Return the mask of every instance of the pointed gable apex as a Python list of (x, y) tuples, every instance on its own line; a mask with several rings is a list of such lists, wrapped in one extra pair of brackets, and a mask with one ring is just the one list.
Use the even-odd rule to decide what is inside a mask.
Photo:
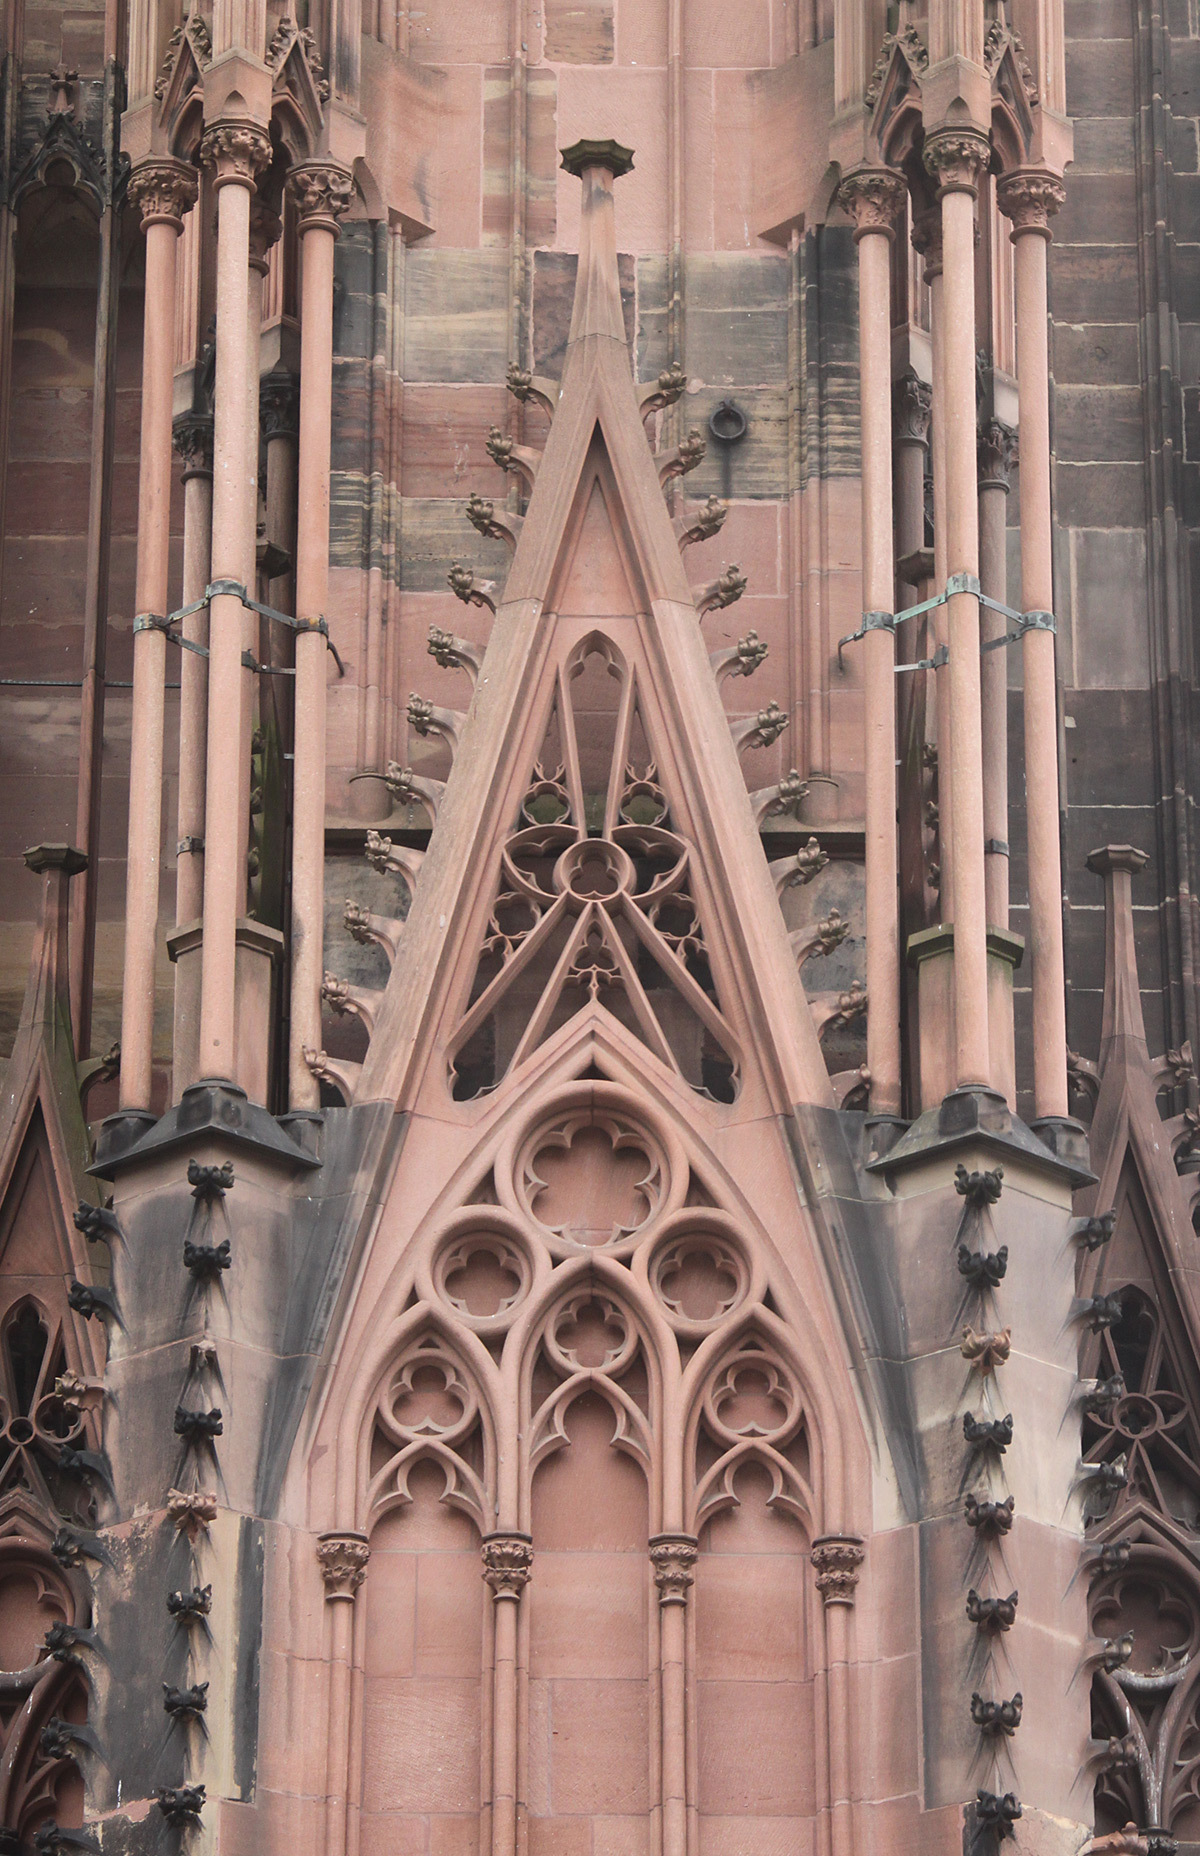
[[(581, 243), (574, 310), (562, 381), (541, 460), (522, 454), (534, 483), (524, 518), (498, 517), (496, 526), (517, 535), (514, 556), (388, 988), (380, 1002), (356, 1098), (412, 1106), (430, 1064), (443, 1061), (470, 993), (466, 984), (481, 944), (498, 938), (489, 920), (505, 843), (525, 820), (521, 809), (534, 772), (549, 778), (537, 755), (557, 688), (559, 705), (587, 652), (581, 621), (596, 622), (623, 660), (625, 706), (644, 704), (649, 760), (660, 754), (664, 804), (686, 822), (687, 855), (708, 945), (694, 958), (684, 935), (673, 955), (654, 944), (656, 906), (632, 897), (625, 939), (641, 938), (642, 958), (657, 962), (714, 1045), (727, 1049), (718, 991), (734, 989), (746, 1052), (771, 1108), (781, 1113), (797, 1102), (831, 1105), (832, 1092), (756, 828), (734, 740), (719, 695), (632, 377), (619, 296), (612, 181), (629, 155), (610, 144), (585, 144), (563, 155), (583, 183)], [(598, 998), (608, 982), (612, 940), (595, 925), (593, 965), (556, 945), (560, 984), (589, 985)], [(645, 1003), (631, 1007), (629, 1024), (643, 1023), (652, 1050)], [(596, 830), (591, 815), (573, 820), (576, 831)], [(609, 824), (620, 810), (610, 779)]]

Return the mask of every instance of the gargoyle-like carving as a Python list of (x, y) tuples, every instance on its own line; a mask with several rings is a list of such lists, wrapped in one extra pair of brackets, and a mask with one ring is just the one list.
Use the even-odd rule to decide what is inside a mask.
[(994, 1737), (1004, 1736), (1011, 1737), (1020, 1725), (1023, 1711), (1023, 1696), (1019, 1691), (1009, 1699), (996, 1700), (984, 1698), (976, 1691), (971, 1698), (971, 1719), (983, 1735)]
[(365, 861), (382, 874), (397, 874), (403, 877), (410, 890), (415, 886), (425, 855), (422, 851), (396, 844), (390, 836), (370, 829), (366, 832), (364, 847)]
[(156, 1802), (163, 1816), (172, 1828), (181, 1829), (194, 1828), (200, 1824), (201, 1816), (206, 1799), (206, 1788), (202, 1783), (197, 1785), (158, 1788), (156, 1792)]
[(198, 1280), (214, 1281), (231, 1267), (231, 1243), (228, 1238), (215, 1245), (199, 1245), (185, 1239), (183, 1249), (184, 1267)]
[(66, 1408), (79, 1413), (100, 1408), (107, 1393), (102, 1379), (86, 1378), (68, 1369), (58, 1376), (54, 1383), (54, 1395)]
[(649, 1549), (660, 1606), (683, 1605), (688, 1602), (688, 1593), (694, 1582), (694, 1569), (698, 1554), (698, 1543), (688, 1535), (664, 1535), (651, 1540)]
[(377, 1013), (382, 1003), (383, 995), (379, 990), (356, 987), (334, 973), (326, 972), (323, 977), (320, 996), (339, 1015), (352, 1014), (364, 1024), (369, 1034), (373, 1031)]
[(203, 1587), (194, 1587), (187, 1591), (177, 1590), (168, 1594), (166, 1602), (169, 1615), (186, 1623), (194, 1622), (208, 1616), (211, 1612), (212, 1586), (209, 1584)]
[(777, 894), (781, 896), (785, 888), (808, 885), (829, 862), (828, 854), (822, 849), (816, 837), (812, 836), (800, 850), (785, 858), (774, 860), (769, 864), (769, 869)]
[(969, 1325), (963, 1327), (959, 1351), (981, 1376), (987, 1377), (994, 1373), (997, 1367), (1007, 1362), (1011, 1354), (1012, 1332), (1010, 1327), (996, 1332), (978, 1333)]
[(435, 821), (446, 783), (416, 775), (413, 770), (394, 761), (388, 761), (385, 767), (384, 780), (393, 801), (401, 805), (424, 805), (431, 821)]
[(410, 696), (407, 711), (408, 724), (423, 738), (432, 734), (439, 735), (447, 742), (452, 754), (456, 752), (466, 716), (464, 712), (443, 708), (414, 692)]
[(306, 1046), (303, 1050), (304, 1061), (311, 1074), (319, 1080), (327, 1082), (339, 1091), (347, 1104), (353, 1103), (356, 1090), (363, 1066), (361, 1062), (332, 1058), (325, 1051)]
[(701, 619), (708, 611), (726, 608), (741, 599), (749, 582), (737, 564), (729, 564), (716, 579), (692, 590), (693, 598), (698, 615)]
[(530, 1580), (533, 1560), (533, 1549), (530, 1539), (521, 1533), (492, 1534), (482, 1542), (483, 1569), (482, 1576), (492, 1593), (494, 1600), (517, 1600)]
[(115, 1213), (109, 1208), (98, 1206), (81, 1199), (73, 1216), (73, 1223), (89, 1242), (100, 1242), (112, 1247), (114, 1241), (122, 1238), (121, 1228)]
[(390, 964), (394, 963), (405, 923), (397, 918), (379, 916), (350, 898), (346, 898), (343, 911), (343, 924), (352, 939), (361, 944), (377, 944), (384, 948)]
[(816, 994), (810, 996), (808, 1002), (811, 1016), (818, 1039), (823, 1041), (825, 1035), (830, 1029), (847, 1025), (864, 1016), (869, 1008), (869, 996), (863, 981), (855, 979), (846, 990), (833, 994)]
[(68, 1290), (68, 1305), (86, 1320), (96, 1316), (120, 1321), (114, 1292), (103, 1285), (88, 1285), (76, 1280), (71, 1281)]
[(687, 388), (687, 376), (678, 361), (674, 361), (658, 375), (656, 381), (638, 389), (638, 400), (639, 410), (644, 417), (652, 411), (662, 410), (676, 403)]
[(547, 378), (536, 376), (520, 367), (516, 361), (509, 363), (506, 375), (506, 385), (509, 392), (522, 404), (532, 400), (541, 406), (552, 419), (558, 401), (559, 388), (557, 383)]
[(1107, 1379), (1095, 1381), (1083, 1394), (1080, 1401), (1084, 1410), (1091, 1414), (1107, 1414), (1116, 1402), (1125, 1396), (1127, 1388), (1123, 1374), (1116, 1374)]
[(844, 942), (851, 930), (850, 923), (835, 906), (820, 920), (806, 928), (793, 931), (789, 936), (789, 942), (798, 967), (809, 959), (829, 955)]
[(998, 1841), (1015, 1838), (1014, 1824), (1022, 1817), (1022, 1806), (1016, 1795), (1012, 1791), (1000, 1796), (986, 1789), (978, 1789), (975, 1808), (977, 1822), (980, 1827), (991, 1832)]
[(102, 1453), (78, 1449), (64, 1443), (59, 1450), (59, 1466), (64, 1472), (100, 1482), (110, 1494), (114, 1493), (111, 1472), (107, 1459)]
[(46, 1722), (41, 1731), (40, 1744), (43, 1754), (50, 1759), (75, 1758), (80, 1747), (96, 1753), (100, 1748), (94, 1732), (86, 1725), (70, 1722), (53, 1714)]
[(797, 769), (793, 768), (778, 782), (771, 786), (753, 791), (750, 795), (750, 802), (756, 825), (759, 829), (767, 819), (796, 813), (801, 802), (807, 795), (810, 789), (809, 782), (802, 779)]
[(187, 1172), (187, 1181), (192, 1190), (192, 1196), (202, 1202), (211, 1202), (224, 1197), (225, 1193), (233, 1187), (235, 1180), (232, 1162), (226, 1162), (220, 1165), (202, 1165), (190, 1159)]
[(977, 1450), (991, 1450), (1002, 1455), (1011, 1443), (1013, 1436), (1013, 1418), (1011, 1413), (997, 1419), (980, 1419), (969, 1413), (964, 1413), (962, 1421), (963, 1436), (968, 1445)]
[(498, 467), (506, 472), (517, 472), (531, 490), (541, 461), (540, 451), (519, 444), (496, 426), (491, 426), (485, 446), (489, 456)]
[(447, 575), (447, 583), (460, 601), (487, 609), (494, 615), (496, 610), (494, 581), (477, 582), (473, 568), (455, 559)]
[(93, 1532), (77, 1528), (64, 1526), (58, 1530), (50, 1544), (50, 1552), (59, 1565), (67, 1569), (78, 1567), (85, 1557), (102, 1565), (109, 1566), (113, 1564), (112, 1557), (101, 1538)]
[(1128, 1539), (1106, 1542), (1100, 1547), (1094, 1562), (1096, 1569), (1104, 1575), (1124, 1570), (1129, 1562), (1132, 1550), (1132, 1544)]
[(966, 1200), (969, 1206), (977, 1208), (997, 1203), (1002, 1193), (1003, 1167), (998, 1165), (995, 1169), (968, 1172), (960, 1163), (956, 1168), (954, 1178), (956, 1192)]
[(1124, 1488), (1128, 1482), (1127, 1454), (1123, 1453), (1111, 1461), (1094, 1463), (1081, 1463), (1079, 1471), (1079, 1478), (1104, 1494), (1115, 1493)]
[(200, 1533), (207, 1530), (217, 1516), (218, 1506), (215, 1492), (199, 1490), (188, 1492), (173, 1488), (167, 1493), (166, 1508), (168, 1516), (180, 1532), (185, 1532), (194, 1543)]
[(728, 512), (727, 506), (711, 495), (706, 502), (691, 512), (683, 512), (674, 518), (673, 527), (678, 543), (681, 548), (697, 542), (713, 538), (722, 528)]
[(179, 1404), (174, 1413), (174, 1433), (185, 1440), (189, 1447), (196, 1448), (209, 1443), (223, 1434), (223, 1414), (221, 1408), (213, 1408), (206, 1410), (188, 1408)]
[(759, 639), (757, 632), (750, 631), (736, 641), (735, 645), (710, 654), (710, 662), (718, 687), (733, 677), (749, 677), (759, 669), (769, 654), (767, 643)]
[(1112, 1674), (1129, 1663), (1135, 1646), (1135, 1638), (1133, 1630), (1128, 1630), (1118, 1637), (1104, 1640), (1097, 1661), (1106, 1672)]
[(61, 1665), (82, 1667), (82, 1662), (77, 1652), (80, 1647), (96, 1648), (96, 1632), (82, 1626), (72, 1625), (60, 1619), (55, 1621), (46, 1632), (43, 1641), (50, 1658)]
[(753, 716), (730, 723), (731, 735), (739, 751), (746, 747), (762, 748), (771, 746), (789, 725), (789, 718), (773, 698), (766, 707)]
[(96, 1837), (86, 1829), (60, 1826), (55, 1819), (51, 1819), (41, 1825), (34, 1831), (32, 1840), (37, 1856), (73, 1856), (74, 1852), (84, 1851), (99, 1856), (101, 1847)]
[(1003, 1245), (994, 1253), (973, 1253), (964, 1243), (957, 1246), (957, 1267), (959, 1272), (973, 1288), (982, 1291), (996, 1288), (1007, 1273), (1008, 1247)]
[(183, 1688), (162, 1683), (164, 1711), (174, 1720), (187, 1722), (198, 1718), (207, 1711), (208, 1681)]
[(473, 492), (468, 499), (466, 507), (467, 518), (475, 529), (487, 538), (505, 541), (515, 550), (524, 518), (496, 506), (492, 500), (484, 498)]
[(428, 652), (442, 668), (460, 668), (466, 671), (474, 687), (482, 666), (483, 654), (481, 648), (470, 641), (431, 624), (428, 635)]
[(691, 428), (677, 446), (656, 456), (655, 460), (660, 483), (663, 487), (668, 481), (686, 474), (698, 467), (703, 460), (706, 450), (705, 440), (698, 428)]
[(972, 1588), (967, 1592), (966, 1613), (970, 1622), (974, 1623), (981, 1633), (996, 1634), (1008, 1631), (1014, 1623), (1018, 1602), (1018, 1594), (1015, 1590), (1006, 1597), (995, 1597), (983, 1598)]
[(1093, 1253), (1110, 1242), (1115, 1229), (1116, 1219), (1116, 1212), (1111, 1210), (1102, 1214), (1090, 1216), (1079, 1221), (1073, 1233), (1074, 1237), (1088, 1253)]
[(1123, 1299), (1120, 1290), (1107, 1294), (1098, 1295), (1083, 1299), (1076, 1305), (1075, 1318), (1086, 1323), (1091, 1333), (1096, 1334), (1116, 1326), (1121, 1320), (1123, 1309)]

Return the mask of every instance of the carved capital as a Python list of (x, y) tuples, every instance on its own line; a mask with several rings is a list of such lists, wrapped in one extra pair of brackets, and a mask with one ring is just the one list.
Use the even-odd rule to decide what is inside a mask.
[(940, 208), (935, 206), (915, 216), (911, 234), (911, 242), (915, 251), (925, 259), (923, 281), (928, 285), (936, 277), (941, 275), (943, 266), (942, 226)]
[(257, 269), (265, 275), (267, 268), (267, 254), (282, 234), (282, 220), (260, 195), (256, 194), (251, 200), (249, 244), (249, 260), (252, 267)]
[(688, 1592), (694, 1581), (694, 1568), (698, 1554), (698, 1543), (694, 1537), (680, 1534), (657, 1535), (649, 1542), (649, 1552), (661, 1606), (686, 1604)]
[(831, 1535), (819, 1538), (813, 1543), (810, 1556), (816, 1575), (816, 1584), (827, 1608), (836, 1605), (850, 1606), (854, 1604), (860, 1568), (865, 1558), (865, 1549), (861, 1539), (854, 1536)]
[(838, 196), (840, 205), (854, 221), (856, 242), (869, 233), (880, 233), (891, 239), (894, 235), (896, 222), (903, 211), (907, 193), (905, 181), (901, 175), (888, 168), (863, 168), (847, 176), (840, 185)]
[(1003, 176), (997, 184), (997, 203), (1000, 209), (1012, 222), (1014, 240), (1023, 233), (1032, 232), (1050, 239), (1049, 219), (1065, 205), (1066, 191), (1061, 178), (1045, 170), (1023, 170)]
[(325, 1587), (326, 1600), (342, 1600), (353, 1601), (364, 1579), (370, 1554), (367, 1538), (361, 1531), (327, 1531), (318, 1537), (317, 1557)]
[(174, 419), (172, 429), (174, 449), (184, 462), (183, 478), (184, 482), (195, 476), (211, 476), (213, 469), (213, 415), (192, 410), (179, 415)]
[(270, 141), (265, 130), (255, 123), (246, 121), (217, 123), (205, 131), (200, 144), (200, 164), (212, 172), (214, 185), (217, 189), (228, 184), (237, 184), (252, 189), (257, 177), (271, 162)]
[(909, 368), (893, 386), (893, 401), (895, 437), (897, 444), (927, 444), (931, 417), (932, 394), (930, 385), (922, 381), (913, 369)]
[(260, 386), (260, 418), (263, 435), (266, 440), (285, 437), (298, 438), (299, 400), (299, 384), (297, 378), (283, 367), (277, 367), (264, 377)]
[(300, 235), (318, 227), (337, 234), (340, 220), (353, 202), (353, 180), (348, 170), (328, 160), (313, 160), (300, 163), (291, 170), (287, 183), (298, 210)]
[(1017, 460), (1018, 452), (1017, 433), (1010, 427), (995, 418), (983, 422), (977, 438), (977, 451), (980, 488), (1001, 488), (1008, 492), (1010, 471)]
[(531, 1538), (526, 1534), (514, 1533), (496, 1533), (486, 1536), (482, 1543), (483, 1577), (492, 1592), (494, 1600), (518, 1600), (531, 1575), (533, 1552)]
[(975, 197), (980, 176), (986, 169), (990, 156), (990, 145), (986, 135), (978, 131), (956, 129), (936, 132), (926, 140), (923, 156), (925, 168), (937, 185), (939, 199), (949, 192), (965, 192)]
[(168, 223), (177, 232), (181, 231), (183, 216), (195, 203), (198, 193), (198, 178), (193, 167), (179, 160), (164, 157), (152, 159), (135, 166), (128, 183), (128, 198), (139, 210), (143, 231), (153, 223)]

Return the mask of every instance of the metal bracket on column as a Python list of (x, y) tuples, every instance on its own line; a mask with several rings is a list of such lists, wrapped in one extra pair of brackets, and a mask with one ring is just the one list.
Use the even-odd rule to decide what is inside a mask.
[(981, 652), (1004, 648), (1018, 642), (1030, 631), (1045, 631), (1055, 635), (1057, 629), (1055, 617), (1051, 612), (1038, 610), (1022, 613), (982, 595), (980, 603), (998, 612), (1013, 622), (1013, 629), (997, 638), (981, 643)]
[(242, 666), (256, 674), (295, 676), (295, 668), (271, 666), (255, 659), (252, 653), (247, 650), (241, 654)]
[(901, 663), (894, 666), (895, 675), (925, 669), (937, 670), (949, 662), (949, 651), (945, 645), (939, 645), (931, 657), (907, 663)]
[[(206, 608), (214, 597), (234, 597), (248, 609), (269, 620), (281, 624), (298, 633), (317, 630), (325, 639), (327, 648), (333, 656), (340, 676), (345, 676), (345, 667), (331, 638), (325, 618), (301, 619), (280, 611), (252, 598), (243, 583), (230, 579), (212, 581), (198, 599), (162, 618), (151, 614), (138, 615), (133, 622), (133, 631), (155, 629), (163, 631), (170, 641), (203, 657), (209, 657), (208, 649), (174, 633), (171, 629), (177, 622)], [(242, 662), (248, 668), (267, 668), (255, 664), (248, 652), (243, 654)], [(270, 674), (292, 674), (276, 670)]]

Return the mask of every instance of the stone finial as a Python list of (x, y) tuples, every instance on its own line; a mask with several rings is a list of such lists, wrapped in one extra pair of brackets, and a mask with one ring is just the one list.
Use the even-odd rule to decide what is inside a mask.
[(143, 231), (156, 222), (170, 224), (176, 232), (181, 231), (183, 218), (198, 198), (198, 176), (191, 166), (174, 158), (156, 157), (135, 166), (128, 183), (127, 197), (138, 209)]
[(333, 1531), (319, 1534), (317, 1545), (317, 1557), (324, 1583), (327, 1600), (354, 1600), (364, 1580), (370, 1555), (367, 1535), (357, 1530)]
[(903, 210), (907, 196), (907, 189), (903, 176), (888, 168), (862, 168), (848, 175), (838, 189), (838, 201), (844, 211), (854, 220), (856, 242), (868, 234), (878, 233), (894, 239), (896, 224)]
[(813, 1541), (810, 1556), (816, 1575), (816, 1585), (827, 1609), (838, 1605), (853, 1606), (861, 1567), (865, 1558), (865, 1547), (862, 1538), (855, 1536), (829, 1535)]
[(269, 138), (264, 128), (251, 121), (233, 121), (215, 124), (205, 131), (200, 144), (200, 164), (211, 171), (215, 189), (231, 183), (252, 189), (258, 175), (270, 164), (271, 150)]
[(530, 1536), (516, 1532), (498, 1532), (486, 1536), (482, 1542), (483, 1578), (491, 1589), (494, 1600), (518, 1600), (531, 1577), (533, 1550)]
[(694, 1568), (698, 1555), (698, 1543), (694, 1537), (681, 1534), (664, 1534), (653, 1537), (649, 1544), (649, 1552), (661, 1606), (686, 1604), (688, 1591), (694, 1582)]
[(1044, 170), (1019, 170), (1002, 177), (997, 184), (996, 195), (998, 208), (1013, 222), (1013, 239), (1026, 232), (1033, 232), (1049, 240), (1050, 236), (1049, 219), (1065, 205), (1066, 193), (1061, 177)]
[(49, 73), (50, 92), (47, 104), (47, 116), (52, 119), (58, 117), (72, 119), (75, 114), (75, 94), (79, 76), (78, 69), (69, 67), (61, 60)]

